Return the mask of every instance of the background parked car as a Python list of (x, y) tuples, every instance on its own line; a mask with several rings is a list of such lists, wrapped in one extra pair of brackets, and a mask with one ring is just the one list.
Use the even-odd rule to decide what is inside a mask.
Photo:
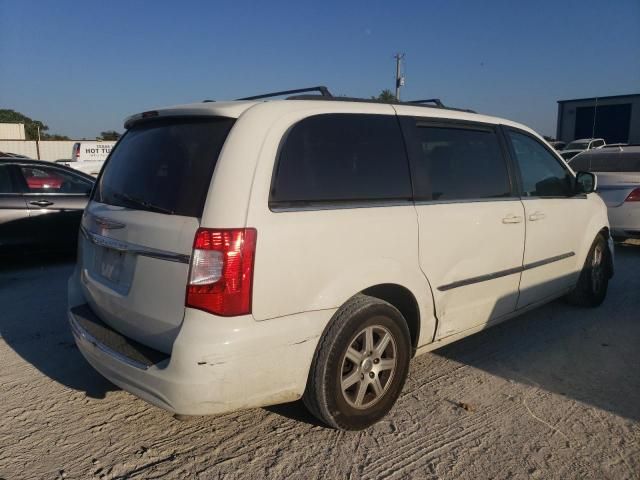
[(595, 172), (597, 174), (598, 182), (597, 191), (606, 203), (612, 234), (617, 240), (624, 240), (630, 238), (640, 238), (640, 145), (631, 145), (612, 148), (603, 148), (582, 153), (574, 158), (569, 165), (575, 170)]
[(7, 152), (4, 152), (0, 151), (0, 158), (6, 157), (11, 158), (20, 158), (27, 159), (30, 158), (24, 155)]
[(92, 177), (64, 166), (47, 162), (13, 157), (0, 157), (0, 254), (30, 247), (40, 250), (75, 250), (80, 220), (94, 181)]
[(564, 149), (566, 146), (566, 142), (560, 141), (550, 141), (549, 143), (554, 149), (559, 151)]
[(604, 139), (600, 138), (586, 138), (582, 139), (577, 139), (569, 143), (560, 153), (562, 157), (566, 160), (568, 160), (572, 158), (576, 155), (584, 151), (602, 147), (606, 144)]

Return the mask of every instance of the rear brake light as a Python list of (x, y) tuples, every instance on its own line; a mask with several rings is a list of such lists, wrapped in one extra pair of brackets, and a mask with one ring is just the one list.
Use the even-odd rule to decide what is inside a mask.
[(251, 313), (252, 282), (257, 233), (256, 229), (211, 229), (199, 228), (195, 237), (186, 296), (186, 306), (206, 311), (221, 316), (233, 316)]
[(625, 202), (633, 202), (640, 201), (640, 188), (635, 188), (635, 189), (631, 191), (625, 200)]

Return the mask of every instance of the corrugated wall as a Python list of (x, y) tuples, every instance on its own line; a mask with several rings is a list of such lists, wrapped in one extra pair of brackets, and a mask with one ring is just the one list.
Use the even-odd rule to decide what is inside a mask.
[(19, 140), (25, 140), (25, 129), (23, 123), (0, 123), (0, 139)]
[[(72, 148), (76, 141), (39, 141), (40, 159), (49, 161), (62, 160), (69, 160), (71, 157)], [(4, 140), (0, 140), (0, 152), (14, 153), (27, 156), (36, 159), (38, 158), (37, 152), (36, 141)]]

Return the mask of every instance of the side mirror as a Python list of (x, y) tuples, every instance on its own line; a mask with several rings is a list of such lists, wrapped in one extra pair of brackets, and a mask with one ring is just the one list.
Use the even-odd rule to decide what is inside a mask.
[(591, 193), (595, 191), (597, 187), (597, 178), (595, 174), (588, 172), (581, 171), (577, 173), (575, 179), (575, 194), (587, 194)]

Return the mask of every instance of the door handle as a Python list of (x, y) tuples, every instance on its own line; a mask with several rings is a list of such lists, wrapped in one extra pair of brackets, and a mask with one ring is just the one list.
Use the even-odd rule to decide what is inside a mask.
[(509, 216), (502, 218), (502, 223), (507, 224), (515, 224), (520, 223), (522, 222), (522, 218), (521, 216), (511, 215), (507, 215)]
[(53, 202), (48, 201), (44, 200), (36, 200), (38, 201), (34, 201), (28, 202), (32, 205), (43, 207), (53, 205)]
[(528, 217), (530, 221), (536, 221), (544, 219), (547, 216), (543, 213), (538, 211), (532, 214)]

